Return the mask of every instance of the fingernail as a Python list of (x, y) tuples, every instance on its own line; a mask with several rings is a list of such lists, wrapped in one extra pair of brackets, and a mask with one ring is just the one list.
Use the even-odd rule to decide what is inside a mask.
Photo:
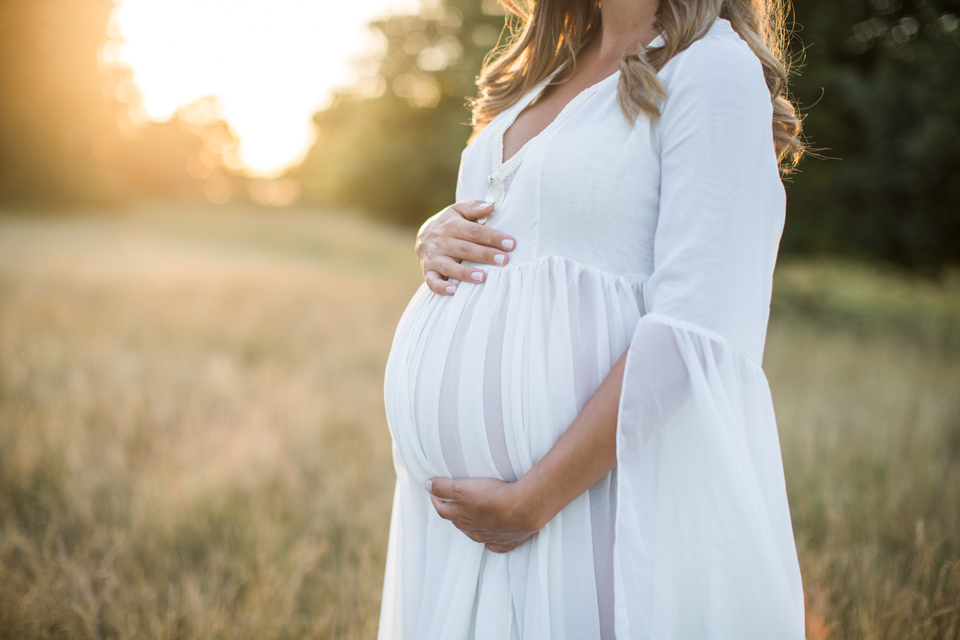
[(471, 278), (476, 281), (482, 281), (483, 277), (483, 272), (481, 271), (475, 271), (471, 273)]
[(500, 265), (504, 264), (505, 258), (506, 257), (502, 254), (496, 254), (494, 257), (494, 262), (499, 265)]
[(494, 203), (486, 202), (480, 202), (479, 206), (480, 210), (485, 209), (493, 204)]
[(424, 486), (427, 492), (432, 492), (432, 480), (429, 479), (425, 481)]
[(514, 241), (511, 239), (504, 239), (502, 242), (502, 248), (506, 250), (511, 250), (514, 246)]
[(450, 285), (446, 287), (446, 292), (449, 294), (454, 294), (456, 290), (456, 286), (452, 285)]

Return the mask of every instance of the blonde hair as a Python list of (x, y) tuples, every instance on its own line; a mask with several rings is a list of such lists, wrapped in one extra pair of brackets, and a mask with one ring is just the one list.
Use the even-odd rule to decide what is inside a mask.
[[(665, 96), (665, 89), (657, 74), (669, 60), (704, 35), (702, 25), (712, 24), (717, 17), (726, 18), (761, 62), (773, 107), (772, 129), (775, 148), (784, 173), (790, 172), (805, 150), (800, 138), (801, 120), (787, 96), (789, 65), (786, 52), (787, 34), (785, 23), (787, 8), (784, 0), (660, 0), (656, 19), (665, 39), (665, 46), (652, 48), (642, 47), (621, 59), (618, 99), (625, 116), (632, 121), (642, 113), (652, 118), (660, 117), (656, 101)], [(600, 0), (499, 0), (507, 9), (511, 36), (506, 45), (491, 52), (479, 76), (479, 97), (473, 101), (474, 137), (499, 113), (517, 102), (521, 96), (554, 73), (573, 65), (577, 55), (600, 30)]]

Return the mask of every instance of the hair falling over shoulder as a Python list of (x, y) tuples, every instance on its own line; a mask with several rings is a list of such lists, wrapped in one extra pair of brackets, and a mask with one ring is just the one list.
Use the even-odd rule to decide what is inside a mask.
[[(665, 89), (657, 75), (667, 62), (702, 36), (701, 25), (712, 24), (717, 17), (724, 18), (749, 46), (762, 64), (773, 107), (773, 137), (782, 172), (787, 173), (798, 163), (804, 149), (801, 139), (801, 119), (787, 95), (789, 60), (787, 55), (786, 0), (660, 0), (657, 17), (665, 42), (664, 47), (640, 48), (621, 59), (618, 98), (625, 117), (634, 121), (641, 113), (653, 118), (660, 116), (656, 101), (665, 96)], [(599, 0), (499, 0), (508, 9), (508, 25), (511, 35), (507, 43), (491, 53), (479, 77), (479, 96), (473, 103), (473, 122), (475, 135), (499, 113), (515, 103), (522, 95), (558, 70), (572, 65), (578, 52), (599, 32), (601, 19)]]

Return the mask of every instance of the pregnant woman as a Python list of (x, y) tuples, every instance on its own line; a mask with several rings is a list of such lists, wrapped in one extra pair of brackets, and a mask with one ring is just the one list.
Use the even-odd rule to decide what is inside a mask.
[(786, 204), (779, 169), (800, 157), (799, 121), (785, 96), (781, 0), (513, 0), (505, 3), (522, 26), (511, 45), (485, 67), (474, 111), (475, 135), (462, 154), (456, 204), (432, 218), (417, 242), (427, 281), (414, 296), (399, 323), (385, 374), (385, 400), (397, 475), (379, 633), (381, 640), (634, 639), (800, 640), (804, 637), (803, 598), (771, 397), (761, 366), (772, 278)]

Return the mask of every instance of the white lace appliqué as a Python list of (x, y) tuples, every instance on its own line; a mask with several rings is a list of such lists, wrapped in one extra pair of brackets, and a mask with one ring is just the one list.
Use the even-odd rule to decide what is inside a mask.
[(532, 90), (514, 106), (511, 113), (494, 130), (491, 145), (491, 172), (487, 179), (488, 191), (484, 201), (494, 205), (493, 213), (477, 221), (485, 225), (500, 207), (506, 194), (505, 183), (512, 173), (517, 170), (533, 143), (577, 105), (590, 96), (604, 81), (599, 82), (584, 90), (567, 103), (556, 117), (539, 133), (528, 141), (507, 161), (503, 163), (504, 135), (520, 114), (544, 89), (559, 71)]

